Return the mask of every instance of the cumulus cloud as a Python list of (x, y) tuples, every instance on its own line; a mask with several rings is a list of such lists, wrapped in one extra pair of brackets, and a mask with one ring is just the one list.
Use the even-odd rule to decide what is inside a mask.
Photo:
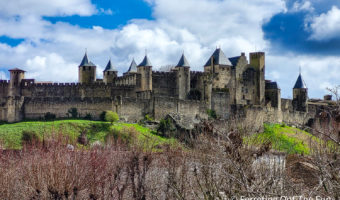
[(317, 40), (329, 40), (335, 38), (339, 38), (340, 24), (340, 10), (337, 6), (333, 6), (331, 10), (318, 16), (313, 19), (311, 25), (310, 24), (313, 33), (310, 37), (310, 39)]
[(77, 68), (73, 67), (77, 65), (77, 63), (69, 63), (64, 60), (63, 57), (55, 53), (51, 53), (44, 56), (36, 56), (31, 59), (26, 60), (26, 64), (27, 76), (31, 78), (39, 79), (43, 81), (47, 81), (60, 82), (60, 80), (62, 80), (70, 82), (74, 82), (78, 79), (73, 75), (77, 74)]
[(294, 3), (292, 7), (292, 11), (296, 12), (303, 11), (308, 11), (312, 12), (314, 11), (314, 7), (313, 7), (311, 2), (310, 1), (306, 1), (302, 2), (297, 1), (295, 2)]
[[(318, 56), (298, 55), (290, 54), (288, 55), (271, 55), (267, 56), (267, 63), (266, 75), (267, 79), (270, 79), (278, 81), (278, 83), (282, 90), (281, 92), (283, 97), (292, 97), (292, 89), (296, 81), (299, 74), (299, 68), (301, 67), (303, 77), (309, 90), (309, 97), (314, 98), (319, 98), (328, 93), (326, 89), (327, 87), (331, 88), (339, 84), (338, 80), (340, 80), (340, 75), (338, 71), (340, 67), (340, 58), (333, 56), (321, 57), (323, 56)], [(279, 78), (275, 77), (276, 76), (276, 72), (280, 72)]]
[[(311, 94), (315, 96), (324, 92), (320, 85), (333, 84), (339, 77), (318, 71), (317, 66), (325, 66), (324, 70), (335, 71), (339, 61), (333, 57), (322, 58), (313, 56), (289, 54), (284, 51), (277, 54), (272, 50), (273, 40), (267, 40), (266, 33), (262, 28), (262, 23), (270, 23), (274, 14), (287, 12), (287, 4), (281, 0), (184, 0), (147, 0), (153, 8), (153, 20), (140, 19), (131, 21), (117, 29), (108, 29), (98, 26), (87, 28), (60, 22), (52, 23), (41, 16), (79, 15), (110, 14), (110, 9), (98, 9), (88, 0), (62, 0), (46, 5), (45, 1), (37, 0), (16, 0), (18, 6), (24, 9), (21, 15), (12, 8), (15, 4), (7, 6), (0, 3), (0, 27), (6, 27), (6, 29), (0, 29), (0, 36), (5, 35), (11, 38), (24, 38), (23, 42), (14, 47), (0, 42), (0, 66), (3, 70), (13, 67), (19, 67), (27, 71), (27, 78), (34, 78), (45, 81), (72, 82), (78, 80), (77, 69), (86, 48), (90, 59), (98, 66), (97, 73), (99, 79), (102, 75), (102, 71), (110, 57), (120, 73), (125, 73), (133, 57), (138, 63), (142, 60), (146, 49), (155, 69), (168, 65), (176, 64), (183, 50), (193, 70), (203, 70), (202, 66), (217, 46), (221, 46), (227, 56), (235, 56), (243, 52), (249, 52), (257, 50), (267, 51), (267, 78), (278, 81), (284, 97), (290, 96), (292, 86), (296, 80), (299, 65), (303, 66), (306, 81), (309, 87), (315, 86), (316, 90), (310, 90)], [(295, 13), (306, 12), (316, 12), (315, 1), (299, 1), (299, 4), (295, 4)], [(309, 78), (315, 77), (317, 71), (319, 84)], [(31, 9), (25, 2), (30, 2), (37, 7)], [(291, 39), (298, 44), (296, 37)], [(300, 23), (305, 23), (303, 18)], [(307, 37), (301, 33), (301, 37)], [(293, 8), (294, 2), (289, 9)]]
[(59, 0), (55, 1), (37, 0), (10, 0), (8, 1), (0, 1), (0, 16), (25, 16), (29, 15), (40, 16), (52, 16), (75, 15), (88, 16), (96, 12), (95, 5), (91, 4), (91, 0)]

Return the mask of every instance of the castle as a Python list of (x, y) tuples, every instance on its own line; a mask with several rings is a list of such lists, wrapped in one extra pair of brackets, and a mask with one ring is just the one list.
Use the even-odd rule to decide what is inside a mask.
[(137, 122), (147, 114), (157, 120), (161, 119), (170, 113), (176, 113), (195, 118), (207, 118), (207, 110), (214, 110), (219, 117), (226, 118), (235, 113), (246, 108), (264, 113), (262, 121), (285, 121), (304, 120), (308, 114), (308, 90), (300, 74), (293, 90), (293, 100), (281, 99), (280, 90), (277, 83), (265, 79), (265, 52), (249, 53), (249, 61), (244, 53), (236, 57), (227, 58), (221, 49), (217, 48), (204, 64), (204, 72), (192, 71), (184, 53), (175, 67), (168, 72), (153, 71), (151, 62), (147, 55), (138, 66), (133, 60), (127, 72), (120, 76), (110, 60), (103, 72), (103, 79), (96, 79), (96, 65), (90, 62), (86, 52), (79, 66), (79, 83), (45, 83), (37, 82), (33, 79), (25, 79), (25, 71), (15, 68), (10, 70), (10, 80), (0, 80), (0, 121), (16, 122), (25, 119), (42, 119), (48, 113), (54, 113), (58, 119), (67, 117), (67, 113), (70, 108), (77, 108), (80, 116), (90, 115), (97, 120), (102, 112), (108, 110), (116, 111), (122, 119), (131, 122)]

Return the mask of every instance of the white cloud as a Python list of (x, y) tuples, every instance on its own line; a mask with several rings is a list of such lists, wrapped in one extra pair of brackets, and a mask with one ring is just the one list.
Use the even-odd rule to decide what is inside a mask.
[(333, 6), (331, 10), (318, 16), (313, 19), (311, 25), (310, 25), (312, 32), (310, 39), (323, 41), (321, 40), (328, 40), (336, 38), (339, 38), (340, 26), (340, 10), (337, 6)]
[[(99, 26), (95, 26), (91, 28), (83, 28), (65, 23), (51, 23), (42, 19), (40, 15), (59, 15), (67, 13), (80, 14), (81, 12), (76, 10), (70, 11), (68, 7), (60, 10), (61, 6), (46, 12), (38, 11), (24, 11), (31, 14), (24, 17), (14, 18), (0, 16), (0, 27), (6, 27), (6, 29), (0, 29), (0, 34), (15, 38), (25, 38), (24, 42), (15, 47), (0, 43), (0, 67), (4, 70), (13, 67), (22, 68), (28, 72), (26, 77), (44, 81), (73, 82), (78, 80), (77, 70), (85, 50), (87, 47), (90, 60), (98, 65), (97, 71), (99, 76), (110, 57), (115, 65), (121, 73), (126, 71), (133, 57), (137, 63), (141, 61), (146, 48), (151, 61), (156, 69), (169, 64), (176, 64), (183, 50), (192, 66), (191, 70), (203, 70), (202, 66), (217, 46), (221, 46), (227, 56), (235, 56), (243, 52), (248, 52), (257, 50), (268, 51), (269, 44), (264, 40), (261, 25), (274, 14), (285, 10), (284, 2), (280, 0), (230, 0), (226, 1), (216, 0), (189, 0), (185, 1), (175, 0), (170, 1), (164, 0), (152, 0), (155, 20), (133, 20), (119, 29), (109, 30)], [(340, 60), (333, 57), (318, 58), (312, 57), (291, 55), (279, 56), (272, 55), (267, 51), (267, 78), (278, 81), (284, 97), (291, 96), (292, 87), (297, 78), (299, 65), (303, 67), (303, 74), (310, 91), (311, 96), (320, 96), (324, 94), (323, 86), (333, 84), (340, 79), (336, 72), (340, 65)], [(84, 0), (75, 0), (74, 2), (82, 2), (86, 8), (83, 13), (94, 13), (91, 9), (95, 7)], [(7, 14), (13, 11), (5, 6), (6, 10)], [(300, 5), (301, 10), (308, 6)]]
[[(326, 89), (327, 87), (331, 88), (339, 84), (338, 80), (340, 80), (340, 75), (337, 70), (340, 68), (340, 58), (331, 56), (319, 57), (308, 56), (302, 55), (295, 55), (291, 54), (286, 56), (268, 55), (267, 60), (266, 78), (278, 81), (278, 83), (281, 88), (281, 92), (283, 97), (292, 96), (292, 89), (297, 79), (299, 72), (299, 67), (301, 67), (303, 79), (305, 80), (306, 84), (309, 89), (309, 96), (312, 98), (321, 98), (323, 95), (328, 93)], [(275, 79), (275, 73), (280, 72), (279, 79)]]
[(307, 0), (307, 1), (300, 2), (298, 1), (294, 2), (292, 9), (292, 11), (298, 12), (299, 11), (314, 11), (314, 7), (313, 7), (311, 2)]
[(31, 78), (35, 78), (39, 80), (48, 81), (60, 82), (60, 80), (63, 80), (69, 82), (73, 82), (77, 81), (77, 77), (74, 76), (74, 74), (77, 74), (77, 68), (74, 66), (77, 66), (77, 63), (68, 63), (59, 55), (55, 53), (52, 53), (45, 56), (35, 56), (34, 58), (26, 60), (26, 66), (25, 70), (27, 70), (27, 76)]
[(88, 16), (96, 12), (96, 8), (91, 4), (91, 0), (2, 0), (0, 3), (0, 16), (27, 16), (31, 15), (38, 16), (54, 16), (75, 15)]

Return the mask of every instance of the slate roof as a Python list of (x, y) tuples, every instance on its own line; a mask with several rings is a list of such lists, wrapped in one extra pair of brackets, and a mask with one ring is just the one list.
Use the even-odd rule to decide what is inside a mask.
[(112, 66), (111, 60), (112, 59), (110, 59), (104, 71), (104, 72), (109, 71), (117, 71), (113, 65)]
[(87, 54), (86, 52), (85, 54), (80, 65), (79, 66), (79, 67), (88, 66), (95, 66), (95, 64), (93, 64), (93, 63), (89, 61)]
[(14, 69), (9, 69), (9, 71), (16, 71), (27, 72), (18, 68), (12, 68)]
[(299, 76), (295, 84), (293, 89), (307, 89), (307, 87), (303, 79), (302, 80), (302, 76), (300, 73)]
[(232, 66), (236, 66), (238, 62), (241, 57), (242, 56), (236, 56), (238, 57), (233, 57), (229, 58), (230, 63), (231, 61)]
[[(223, 51), (219, 48), (215, 50), (215, 51), (209, 59), (205, 65), (206, 66), (211, 66), (211, 60), (213, 60), (214, 65), (227, 65), (232, 66), (232, 65), (230, 61), (225, 55)], [(210, 58), (212, 57), (213, 59)]]
[(147, 55), (146, 55), (143, 60), (138, 66), (144, 66), (151, 67), (152, 65)]
[(185, 53), (183, 53), (177, 65), (175, 66), (178, 67), (190, 67), (190, 66), (184, 54)]
[(278, 82), (267, 81), (266, 79), (265, 85), (265, 89), (280, 89), (277, 83)]
[(133, 59), (128, 70), (128, 72), (137, 72), (137, 65), (134, 59)]

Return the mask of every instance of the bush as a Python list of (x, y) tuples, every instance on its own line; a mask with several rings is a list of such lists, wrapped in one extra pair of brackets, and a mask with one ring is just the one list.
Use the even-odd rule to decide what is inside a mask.
[(77, 118), (78, 116), (78, 112), (77, 108), (71, 108), (69, 109), (67, 114), (71, 116), (71, 118)]
[(124, 128), (120, 130), (116, 129), (114, 129), (107, 133), (105, 137), (105, 143), (108, 144), (117, 143), (118, 141), (124, 144), (132, 144), (137, 138), (138, 131), (133, 127), (128, 127), (130, 128), (125, 127)]
[(155, 120), (153, 118), (148, 115), (150, 114), (146, 114), (143, 119), (138, 122), (139, 125), (144, 125), (148, 122), (151, 122)]
[(144, 120), (147, 121), (154, 121), (154, 119), (153, 118), (148, 115), (150, 114), (146, 114), (144, 117)]
[(157, 129), (157, 132), (160, 136), (169, 137), (171, 136), (173, 131), (176, 131), (176, 129), (173, 125), (170, 119), (170, 118), (166, 119), (163, 119), (161, 120)]
[(39, 141), (39, 137), (37, 135), (34, 131), (24, 131), (23, 130), (21, 139), (22, 145), (27, 144), (32, 144)]
[(100, 117), (100, 121), (106, 121), (105, 117), (106, 113), (106, 111), (104, 111), (100, 114), (99, 119)]
[(114, 122), (115, 122), (119, 120), (119, 117), (117, 113), (112, 111), (106, 111), (105, 116), (105, 120), (111, 123), (112, 125), (113, 123)]
[(217, 119), (217, 115), (215, 110), (209, 109), (208, 108), (207, 113), (209, 117), (209, 118), (213, 119)]
[(52, 113), (48, 112), (47, 112), (44, 117), (45, 120), (48, 121), (56, 119), (56, 115)]
[(92, 120), (92, 115), (89, 113), (87, 113), (84, 118), (84, 119), (88, 120)]

